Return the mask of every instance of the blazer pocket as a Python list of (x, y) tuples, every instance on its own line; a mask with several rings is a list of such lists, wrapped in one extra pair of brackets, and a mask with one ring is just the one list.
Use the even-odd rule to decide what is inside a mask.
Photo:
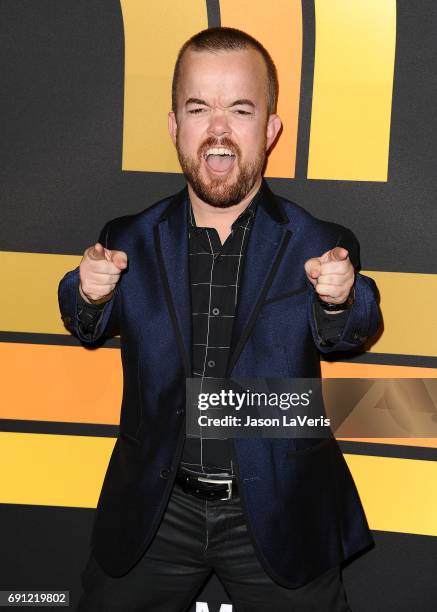
[(305, 286), (298, 289), (291, 291), (282, 293), (268, 299), (264, 300), (263, 305), (269, 304), (272, 303), (288, 298), (297, 296), (302, 294), (308, 291), (308, 288), (309, 287)]
[(123, 439), (132, 444), (139, 446), (142, 442), (137, 438), (124, 431), (119, 431), (119, 437)]
[(297, 450), (287, 451), (287, 458), (293, 458), (310, 455), (317, 452), (321, 450), (325, 450), (325, 448), (330, 442), (332, 445), (333, 438), (325, 438), (320, 441), (313, 444), (302, 449)]

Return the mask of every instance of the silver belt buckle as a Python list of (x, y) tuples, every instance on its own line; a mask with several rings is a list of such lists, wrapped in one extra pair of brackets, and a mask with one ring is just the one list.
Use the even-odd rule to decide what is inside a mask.
[(228, 488), (227, 493), (227, 497), (221, 498), (220, 497), (220, 501), (223, 500), (227, 500), (231, 499), (232, 495), (232, 479), (227, 480), (225, 479), (216, 479), (200, 477), (197, 477), (199, 481), (205, 482), (209, 483), (220, 484), (226, 483)]

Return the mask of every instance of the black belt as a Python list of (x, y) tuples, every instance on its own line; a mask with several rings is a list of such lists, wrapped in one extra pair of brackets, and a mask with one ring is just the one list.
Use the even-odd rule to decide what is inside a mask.
[(227, 500), (238, 495), (237, 483), (235, 477), (223, 478), (218, 478), (203, 476), (194, 476), (180, 470), (177, 473), (176, 480), (182, 487), (185, 492), (204, 500)]

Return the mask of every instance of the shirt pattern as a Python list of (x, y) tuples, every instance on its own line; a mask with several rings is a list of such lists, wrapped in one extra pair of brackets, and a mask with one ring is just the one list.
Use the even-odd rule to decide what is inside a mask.
[[(235, 316), (246, 248), (256, 209), (256, 199), (253, 199), (232, 225), (230, 233), (222, 245), (216, 228), (207, 227), (197, 227), (190, 202), (189, 209), (189, 259), (192, 317), (192, 378), (224, 378), (227, 369), (233, 324)], [(231, 440), (203, 438), (201, 427), (198, 437), (187, 437), (182, 455), (181, 466), (196, 473), (217, 474), (234, 474), (232, 462)]]

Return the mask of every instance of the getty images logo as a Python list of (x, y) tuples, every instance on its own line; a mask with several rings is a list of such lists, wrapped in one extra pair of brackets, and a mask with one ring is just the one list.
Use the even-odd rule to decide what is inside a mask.
[[(210, 612), (208, 605), (206, 602), (196, 602), (196, 612)], [(229, 604), (222, 604), (218, 612), (232, 612), (233, 608), (233, 606)]]

